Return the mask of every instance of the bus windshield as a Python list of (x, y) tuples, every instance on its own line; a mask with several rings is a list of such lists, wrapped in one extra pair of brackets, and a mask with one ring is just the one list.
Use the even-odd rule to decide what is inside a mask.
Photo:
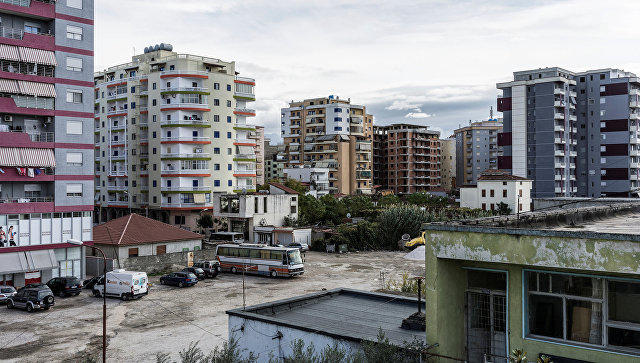
[(292, 265), (302, 264), (303, 262), (299, 250), (295, 250), (297, 251), (289, 251), (288, 254), (289, 260), (289, 264)]

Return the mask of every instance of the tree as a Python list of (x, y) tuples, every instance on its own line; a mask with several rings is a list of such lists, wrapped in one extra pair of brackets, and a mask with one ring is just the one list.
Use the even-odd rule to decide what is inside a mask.
[(343, 224), (338, 227), (338, 231), (339, 235), (345, 238), (350, 249), (355, 250), (377, 250), (385, 247), (379, 243), (379, 240), (377, 234), (377, 224), (367, 221), (362, 221), (356, 224)]
[(304, 195), (307, 191), (307, 187), (303, 185), (300, 181), (293, 179), (287, 179), (284, 183), (284, 185), (288, 187), (297, 191), (300, 195)]
[(399, 197), (393, 194), (390, 194), (383, 196), (379, 199), (378, 204), (378, 206), (383, 207), (389, 206), (395, 204), (399, 204), (401, 201)]
[(403, 234), (408, 234), (413, 237), (417, 236), (420, 232), (423, 223), (432, 221), (434, 219), (432, 214), (414, 205), (394, 205), (381, 212), (377, 219), (378, 225), (378, 237), (380, 246), (389, 249), (398, 249), (398, 241), (400, 241)]
[(497, 212), (501, 215), (508, 215), (512, 213), (512, 211), (510, 207), (506, 203), (502, 202), (501, 202), (497, 204)]
[(298, 195), (298, 202), (299, 212), (298, 225), (306, 225), (320, 223), (324, 222), (324, 218), (325, 210), (324, 204), (314, 197), (310, 195)]
[(323, 222), (330, 222), (334, 224), (340, 224), (345, 217), (347, 212), (345, 207), (342, 201), (332, 195), (327, 194), (323, 196), (318, 200), (324, 205), (324, 209)]
[(365, 212), (375, 209), (370, 196), (360, 195), (354, 195), (352, 196), (347, 196), (341, 199), (341, 201), (346, 209), (347, 213), (350, 213), (352, 217), (360, 217), (364, 216)]
[(212, 215), (208, 214), (202, 214), (197, 220), (197, 226), (202, 230), (206, 230), (212, 228), (214, 224), (213, 220)]

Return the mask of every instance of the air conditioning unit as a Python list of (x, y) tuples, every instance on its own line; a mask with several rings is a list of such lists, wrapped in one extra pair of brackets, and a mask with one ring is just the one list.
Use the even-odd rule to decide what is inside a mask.
[(47, 117), (46, 116), (44, 123), (47, 124), (51, 124), (53, 121), (53, 117), (49, 117), (51, 116)]
[(13, 117), (10, 115), (5, 115), (4, 117), (4, 121), (8, 122), (12, 122), (13, 121)]

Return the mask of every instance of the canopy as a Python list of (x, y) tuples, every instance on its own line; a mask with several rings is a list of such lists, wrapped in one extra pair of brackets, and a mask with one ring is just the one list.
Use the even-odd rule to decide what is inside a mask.
[(54, 152), (53, 149), (38, 148), (24, 148), (0, 147), (0, 166), (31, 167), (56, 167)]
[(20, 61), (20, 57), (18, 49), (18, 47), (11, 45), (4, 44), (0, 44), (0, 59), (3, 59), (13, 61)]
[(57, 65), (56, 57), (54, 52), (40, 49), (31, 48), (23, 47), (19, 47), (19, 52), (21, 60), (25, 62), (50, 65), (55, 66)]
[(21, 93), (38, 97), (56, 97), (55, 87), (53, 84), (36, 82), (26, 81), (18, 81), (18, 85)]

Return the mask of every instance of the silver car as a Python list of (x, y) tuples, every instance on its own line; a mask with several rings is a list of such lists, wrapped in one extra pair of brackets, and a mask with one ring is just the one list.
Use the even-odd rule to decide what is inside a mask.
[(9, 297), (13, 297), (16, 293), (16, 289), (11, 286), (0, 286), (0, 304), (2, 304), (6, 303)]

